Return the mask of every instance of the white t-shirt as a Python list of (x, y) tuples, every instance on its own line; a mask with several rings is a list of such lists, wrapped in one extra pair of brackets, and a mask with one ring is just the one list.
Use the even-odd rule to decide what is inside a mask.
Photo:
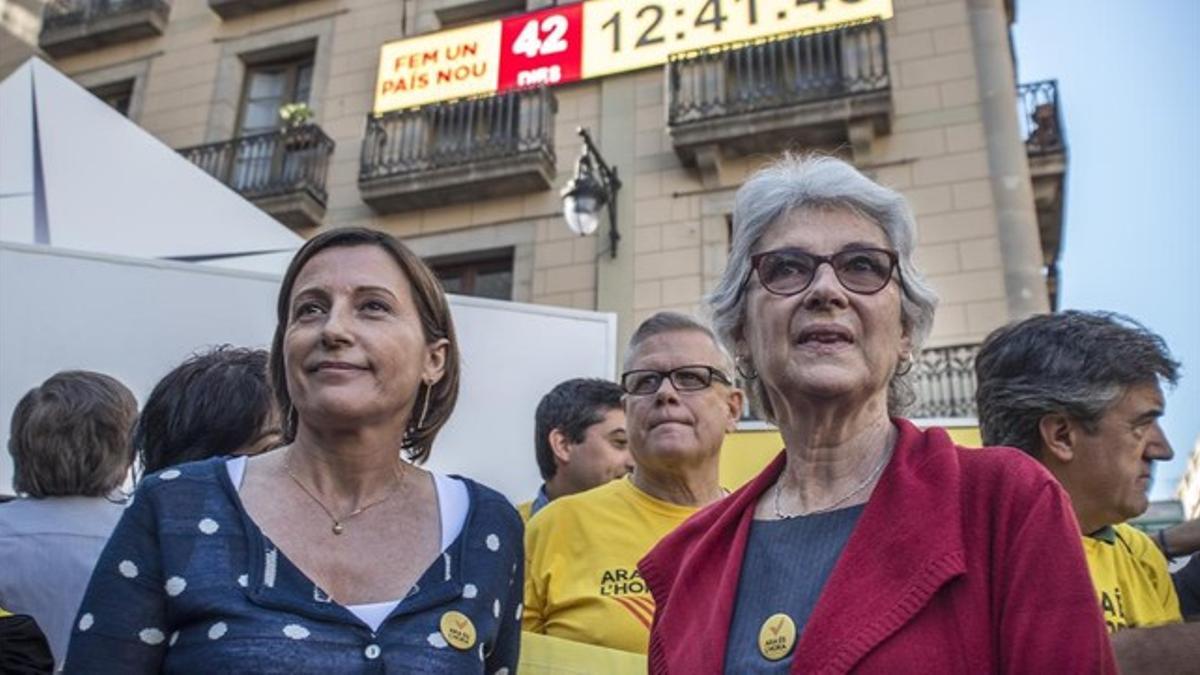
[[(460, 480), (436, 473), (430, 472), (434, 479), (436, 497), (438, 501), (441, 525), (441, 549), (444, 553), (457, 538), (464, 526), (470, 503), (469, 494), (465, 483)], [(379, 627), (401, 601), (398, 599), (380, 602), (345, 606), (375, 632)], [(231, 482), (239, 491), (243, 480), (247, 460), (247, 456), (239, 456), (227, 460), (226, 464)]]

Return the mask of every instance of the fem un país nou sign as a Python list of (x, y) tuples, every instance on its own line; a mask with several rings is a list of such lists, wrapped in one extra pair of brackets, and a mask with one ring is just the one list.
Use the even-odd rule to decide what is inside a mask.
[(554, 85), (664, 64), (670, 54), (871, 18), (887, 19), (893, 15), (892, 0), (591, 0), (385, 44), (382, 51), (374, 108), (376, 114), (435, 102), (543, 84)]
[(383, 47), (376, 89), (374, 112), (378, 113), (452, 99), (495, 92), (497, 88), (500, 45), (500, 21), (494, 21), (387, 44)]

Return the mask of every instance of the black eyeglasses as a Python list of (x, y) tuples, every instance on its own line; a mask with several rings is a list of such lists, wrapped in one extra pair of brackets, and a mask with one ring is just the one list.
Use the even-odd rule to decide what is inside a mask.
[(694, 391), (708, 388), (714, 379), (727, 385), (732, 384), (730, 379), (721, 371), (706, 365), (688, 365), (665, 371), (643, 369), (627, 371), (621, 375), (620, 385), (623, 391), (631, 395), (652, 395), (658, 391), (664, 379), (669, 379), (677, 391)]
[(860, 248), (844, 250), (831, 256), (818, 256), (796, 248), (782, 248), (750, 256), (751, 269), (757, 272), (761, 284), (768, 291), (778, 295), (789, 296), (802, 292), (811, 285), (821, 264), (829, 263), (839, 281), (847, 290), (861, 294), (872, 294), (880, 291), (888, 284), (898, 263), (898, 255), (894, 251), (878, 248)]

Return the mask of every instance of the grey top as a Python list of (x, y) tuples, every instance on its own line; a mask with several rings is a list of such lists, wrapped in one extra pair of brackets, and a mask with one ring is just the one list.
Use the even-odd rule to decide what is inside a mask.
[(27, 614), (33, 617), (47, 637), (57, 668), (61, 668), (76, 613), (96, 562), (124, 509), (124, 504), (104, 498), (82, 497), (53, 497), (41, 499), (23, 498), (0, 505), (0, 590), (0, 606), (15, 614)]
[(866, 504), (843, 509), (784, 520), (752, 522), (740, 576), (734, 612), (727, 643), (724, 669), (725, 673), (788, 673), (791, 663), (791, 654), (776, 661), (767, 660), (759, 650), (759, 633), (768, 618), (778, 613), (785, 613), (795, 622), (797, 643), (828, 579)]

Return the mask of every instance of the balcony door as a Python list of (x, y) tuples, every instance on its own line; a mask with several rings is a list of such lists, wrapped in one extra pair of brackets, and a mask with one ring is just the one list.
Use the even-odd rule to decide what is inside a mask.
[(289, 103), (310, 103), (313, 69), (312, 55), (297, 58), (258, 65), (248, 65), (238, 118), (237, 147), (231, 185), (236, 189), (244, 191), (258, 191), (286, 176), (299, 170), (298, 164), (303, 158), (289, 156), (275, 131), (281, 128), (283, 121), (279, 114), (280, 107)]

